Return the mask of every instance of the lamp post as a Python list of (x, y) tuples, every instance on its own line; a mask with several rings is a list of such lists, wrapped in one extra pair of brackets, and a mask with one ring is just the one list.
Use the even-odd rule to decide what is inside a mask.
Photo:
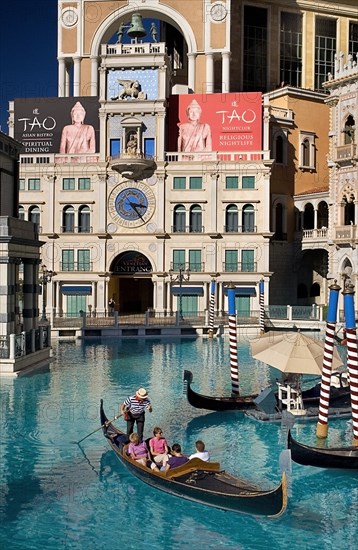
[(39, 283), (42, 287), (42, 314), (41, 321), (47, 321), (46, 313), (47, 291), (47, 285), (52, 279), (54, 273), (50, 270), (48, 270), (46, 266), (42, 264), (41, 267), (41, 274), (39, 278)]
[(179, 319), (181, 320), (183, 319), (182, 308), (182, 283), (188, 281), (190, 278), (190, 270), (188, 267), (185, 271), (181, 265), (179, 268), (179, 273), (176, 275), (174, 275), (174, 270), (172, 269), (169, 270), (169, 275), (171, 283), (173, 283), (178, 282), (180, 290), (179, 291)]

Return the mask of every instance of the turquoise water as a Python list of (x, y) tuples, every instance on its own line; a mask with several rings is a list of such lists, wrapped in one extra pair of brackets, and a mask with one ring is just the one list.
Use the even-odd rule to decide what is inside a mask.
[[(72, 343), (54, 342), (55, 360), (48, 369), (15, 379), (1, 378), (0, 383), (1, 411), (1, 445), (0, 546), (5, 549), (125, 549), (147, 550), (163, 548), (180, 549), (188, 548), (255, 550), (263, 548), (300, 550), (337, 549), (343, 550), (356, 548), (358, 529), (358, 473), (330, 471), (293, 464), (289, 482), (289, 502), (285, 514), (277, 519), (259, 518), (217, 510), (167, 495), (146, 485), (129, 474), (116, 459), (99, 430), (79, 444), (74, 443), (99, 427), (98, 413), (100, 399), (104, 398), (105, 410), (110, 418), (116, 414), (122, 400), (141, 386), (147, 388), (153, 404), (153, 414), (147, 414), (145, 435), (150, 436), (153, 425), (161, 425), (169, 443), (179, 442), (187, 453), (193, 452), (195, 439), (202, 438), (211, 454), (228, 471), (269, 488), (277, 484), (280, 478), (279, 455), (286, 445), (280, 423), (263, 424), (236, 413), (215, 413), (192, 409), (183, 394), (182, 372), (185, 367), (194, 373), (193, 389), (206, 394), (230, 394), (229, 340), (222, 338), (178, 341), (118, 340), (111, 339)], [(241, 393), (255, 392), (268, 385), (279, 373), (251, 359), (248, 341), (238, 344)], [(342, 419), (330, 422), (329, 444), (351, 444), (352, 424)], [(297, 439), (314, 443), (315, 421), (294, 425), (293, 434)], [(118, 426), (124, 429), (124, 421), (117, 419)]]

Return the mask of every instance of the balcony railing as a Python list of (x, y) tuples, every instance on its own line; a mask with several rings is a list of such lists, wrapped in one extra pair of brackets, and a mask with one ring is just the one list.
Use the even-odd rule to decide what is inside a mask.
[(255, 262), (235, 262), (231, 263), (223, 262), (223, 272), (228, 273), (249, 272), (257, 272), (257, 263)]
[(91, 233), (94, 231), (93, 230), (92, 226), (88, 226), (86, 225), (84, 226), (77, 226), (79, 227), (72, 226), (74, 227), (68, 226), (61, 226), (60, 230), (62, 234), (63, 233)]
[(353, 143), (352, 143), (341, 146), (335, 147), (334, 161), (337, 162), (341, 162), (343, 161), (357, 159), (357, 144)]
[(328, 230), (325, 226), (324, 228), (316, 229), (304, 229), (302, 232), (302, 239), (304, 240), (323, 239), (327, 239), (328, 235)]
[(171, 232), (174, 233), (203, 233), (206, 231), (205, 230), (204, 226), (198, 226), (194, 225), (188, 226), (183, 226), (175, 225), (171, 227)]
[(227, 152), (219, 152), (214, 151), (214, 152), (189, 153), (183, 152), (165, 152), (165, 160), (168, 162), (179, 162), (198, 161), (202, 162), (203, 160), (207, 161), (222, 162), (230, 162), (234, 161), (237, 162), (258, 161), (269, 160), (270, 151)]
[(67, 272), (79, 271), (83, 272), (86, 271), (88, 272), (93, 271), (93, 262), (60, 262), (60, 271)]
[(342, 242), (353, 241), (357, 239), (357, 225), (353, 225), (349, 225), (341, 226), (334, 228), (333, 233), (333, 240), (335, 241)]
[(174, 271), (175, 272), (179, 273), (179, 270), (186, 271), (202, 273), (205, 271), (205, 266), (204, 262), (187, 262), (183, 263), (175, 262), (171, 262), (170, 267), (170, 269)]
[(107, 56), (129, 56), (137, 54), (145, 54), (149, 55), (158, 54), (166, 54), (166, 45), (163, 41), (162, 43), (144, 43), (122, 44), (123, 43), (115, 44), (108, 44), (102, 45), (102, 55)]
[(224, 233), (256, 233), (257, 231), (257, 226), (245, 226), (225, 225), (223, 229)]

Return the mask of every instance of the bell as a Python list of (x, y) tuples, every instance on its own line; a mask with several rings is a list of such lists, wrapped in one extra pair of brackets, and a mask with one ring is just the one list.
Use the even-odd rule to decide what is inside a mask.
[(145, 37), (147, 33), (143, 26), (142, 21), (142, 16), (138, 13), (132, 15), (131, 25), (130, 26), (127, 32), (128, 36), (135, 38), (140, 38)]

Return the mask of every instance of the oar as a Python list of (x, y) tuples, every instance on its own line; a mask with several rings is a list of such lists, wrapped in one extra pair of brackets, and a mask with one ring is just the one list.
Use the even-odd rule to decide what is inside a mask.
[(87, 438), (109, 424), (110, 423), (116, 420), (122, 416), (124, 415), (122, 413), (109, 420), (108, 420), (103, 424), (99, 427), (90, 433), (80, 440), (74, 443), (78, 444), (78, 445)]

